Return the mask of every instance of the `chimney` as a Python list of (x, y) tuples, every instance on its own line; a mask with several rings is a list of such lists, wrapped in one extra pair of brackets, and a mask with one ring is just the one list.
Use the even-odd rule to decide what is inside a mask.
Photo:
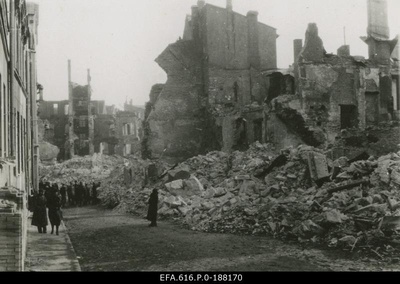
[(233, 0), (227, 0), (226, 2), (226, 6), (227, 10), (228, 10), (232, 11), (233, 9)]
[(388, 22), (388, 7), (387, 0), (368, 0), (368, 27), (367, 32), (368, 36), (376, 37), (380, 39), (389, 39), (390, 33)]
[(296, 63), (301, 52), (303, 47), (303, 43), (302, 39), (296, 39), (293, 41), (294, 55), (294, 63)]
[(391, 51), (390, 32), (388, 24), (388, 7), (387, 0), (368, 0), (368, 20), (367, 37), (362, 38), (364, 42), (368, 44), (369, 54), (369, 59), (384, 65), (390, 64)]
[(256, 11), (249, 11), (247, 14), (248, 32), (249, 30), (248, 37), (248, 55), (250, 67), (251, 66), (255, 68), (258, 69), (260, 68), (260, 63), (259, 42), (258, 17), (258, 12)]
[(198, 6), (200, 10), (204, 7), (206, 3), (205, 4), (205, 0), (198, 0), (197, 5)]
[(344, 45), (340, 47), (337, 51), (337, 55), (340, 56), (346, 57), (350, 56), (350, 46), (348, 45)]

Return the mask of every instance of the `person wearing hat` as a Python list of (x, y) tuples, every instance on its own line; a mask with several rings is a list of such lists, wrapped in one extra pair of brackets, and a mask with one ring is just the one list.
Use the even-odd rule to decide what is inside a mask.
[(38, 227), (38, 232), (41, 233), (47, 233), (47, 224), (48, 226), (47, 213), (46, 206), (47, 200), (45, 196), (44, 195), (44, 190), (40, 189), (34, 200), (34, 209), (33, 213), (32, 222), (31, 224)]

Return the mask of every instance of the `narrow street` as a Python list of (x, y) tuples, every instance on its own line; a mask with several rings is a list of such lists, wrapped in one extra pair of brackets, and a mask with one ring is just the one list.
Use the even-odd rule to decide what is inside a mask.
[(121, 214), (95, 207), (64, 209), (65, 221), (69, 236), (76, 252), (82, 271), (383, 271), (395, 270), (397, 265), (382, 263), (376, 260), (351, 259), (340, 253), (307, 248), (303, 250), (297, 245), (284, 244), (280, 241), (264, 237), (244, 236), (225, 234), (215, 234), (189, 231), (169, 222), (159, 222), (158, 228), (149, 228), (147, 221), (138, 217), (126, 214)]

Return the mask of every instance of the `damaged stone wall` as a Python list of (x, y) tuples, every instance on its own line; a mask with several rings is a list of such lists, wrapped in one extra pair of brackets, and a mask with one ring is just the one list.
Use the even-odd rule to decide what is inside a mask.
[(73, 116), (73, 128), (74, 126), (73, 133), (78, 138), (74, 140), (74, 154), (81, 156), (89, 155), (90, 148), (89, 141), (90, 137), (89, 136), (91, 127), (94, 127), (89, 118), (90, 114), (89, 115), (90, 96), (89, 85), (81, 86), (73, 83), (72, 92)]
[(140, 134), (142, 127), (141, 120), (137, 117), (136, 113), (125, 111), (120, 111), (116, 116), (115, 122), (116, 124), (116, 136), (118, 143), (116, 146), (116, 153), (121, 156), (125, 156), (137, 153), (140, 149)]
[(179, 159), (186, 157), (193, 151), (200, 152), (202, 136), (202, 129), (204, 129), (204, 118), (199, 100), (202, 96), (201, 54), (194, 41), (179, 41), (174, 44), (170, 45), (155, 61), (164, 69), (168, 76), (168, 79), (162, 91), (158, 96), (157, 100), (153, 103), (151, 112), (147, 118), (150, 130), (148, 141), (153, 157), (160, 157), (166, 148), (168, 156), (175, 157)]
[[(116, 133), (115, 128), (116, 120), (114, 115), (103, 114), (101, 115), (96, 115), (94, 121), (94, 149), (95, 153), (99, 153), (103, 150), (103, 154), (111, 155), (115, 154), (115, 147), (118, 143), (118, 139), (116, 137)], [(103, 146), (106, 149), (102, 149)]]
[(295, 133), (301, 140), (312, 146), (326, 146), (330, 143), (334, 143), (343, 129), (358, 129), (363, 130), (367, 127), (374, 126), (389, 120), (389, 110), (392, 103), (390, 99), (392, 95), (391, 66), (378, 65), (374, 62), (359, 57), (343, 56), (338, 56), (326, 53), (321, 39), (318, 35), (318, 29), (316, 24), (310, 24), (307, 30), (305, 44), (294, 65), (294, 72), (296, 83), (296, 94), (290, 97), (272, 99), (271, 111), (286, 126), (277, 137), (282, 137), (286, 131)]
[(58, 160), (65, 160), (65, 144), (67, 140), (68, 130), (68, 119), (67, 112), (69, 101), (41, 101), (38, 110), (39, 115), (38, 126), (38, 135), (40, 151), (40, 159), (46, 161), (51, 161), (56, 158)]
[(266, 97), (266, 82), (260, 71), (276, 67), (276, 29), (258, 22), (258, 13), (253, 11), (244, 16), (232, 11), (231, 5), (222, 8), (207, 4), (192, 7), (192, 15), (186, 18), (186, 25), (183, 39), (171, 45), (155, 60), (167, 72), (168, 80), (160, 92), (151, 96), (149, 108), (151, 111), (145, 122), (145, 152), (153, 158), (171, 158), (180, 160), (215, 149), (231, 150), (265, 138), (265, 128), (263, 103)]

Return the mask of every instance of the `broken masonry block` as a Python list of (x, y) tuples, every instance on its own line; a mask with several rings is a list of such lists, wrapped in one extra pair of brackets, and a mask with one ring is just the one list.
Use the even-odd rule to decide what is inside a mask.
[(330, 177), (329, 171), (328, 168), (328, 164), (326, 156), (322, 154), (315, 152), (310, 151), (309, 153), (308, 151), (308, 157), (307, 157), (310, 175), (311, 179), (314, 181), (316, 181), (324, 179)]

